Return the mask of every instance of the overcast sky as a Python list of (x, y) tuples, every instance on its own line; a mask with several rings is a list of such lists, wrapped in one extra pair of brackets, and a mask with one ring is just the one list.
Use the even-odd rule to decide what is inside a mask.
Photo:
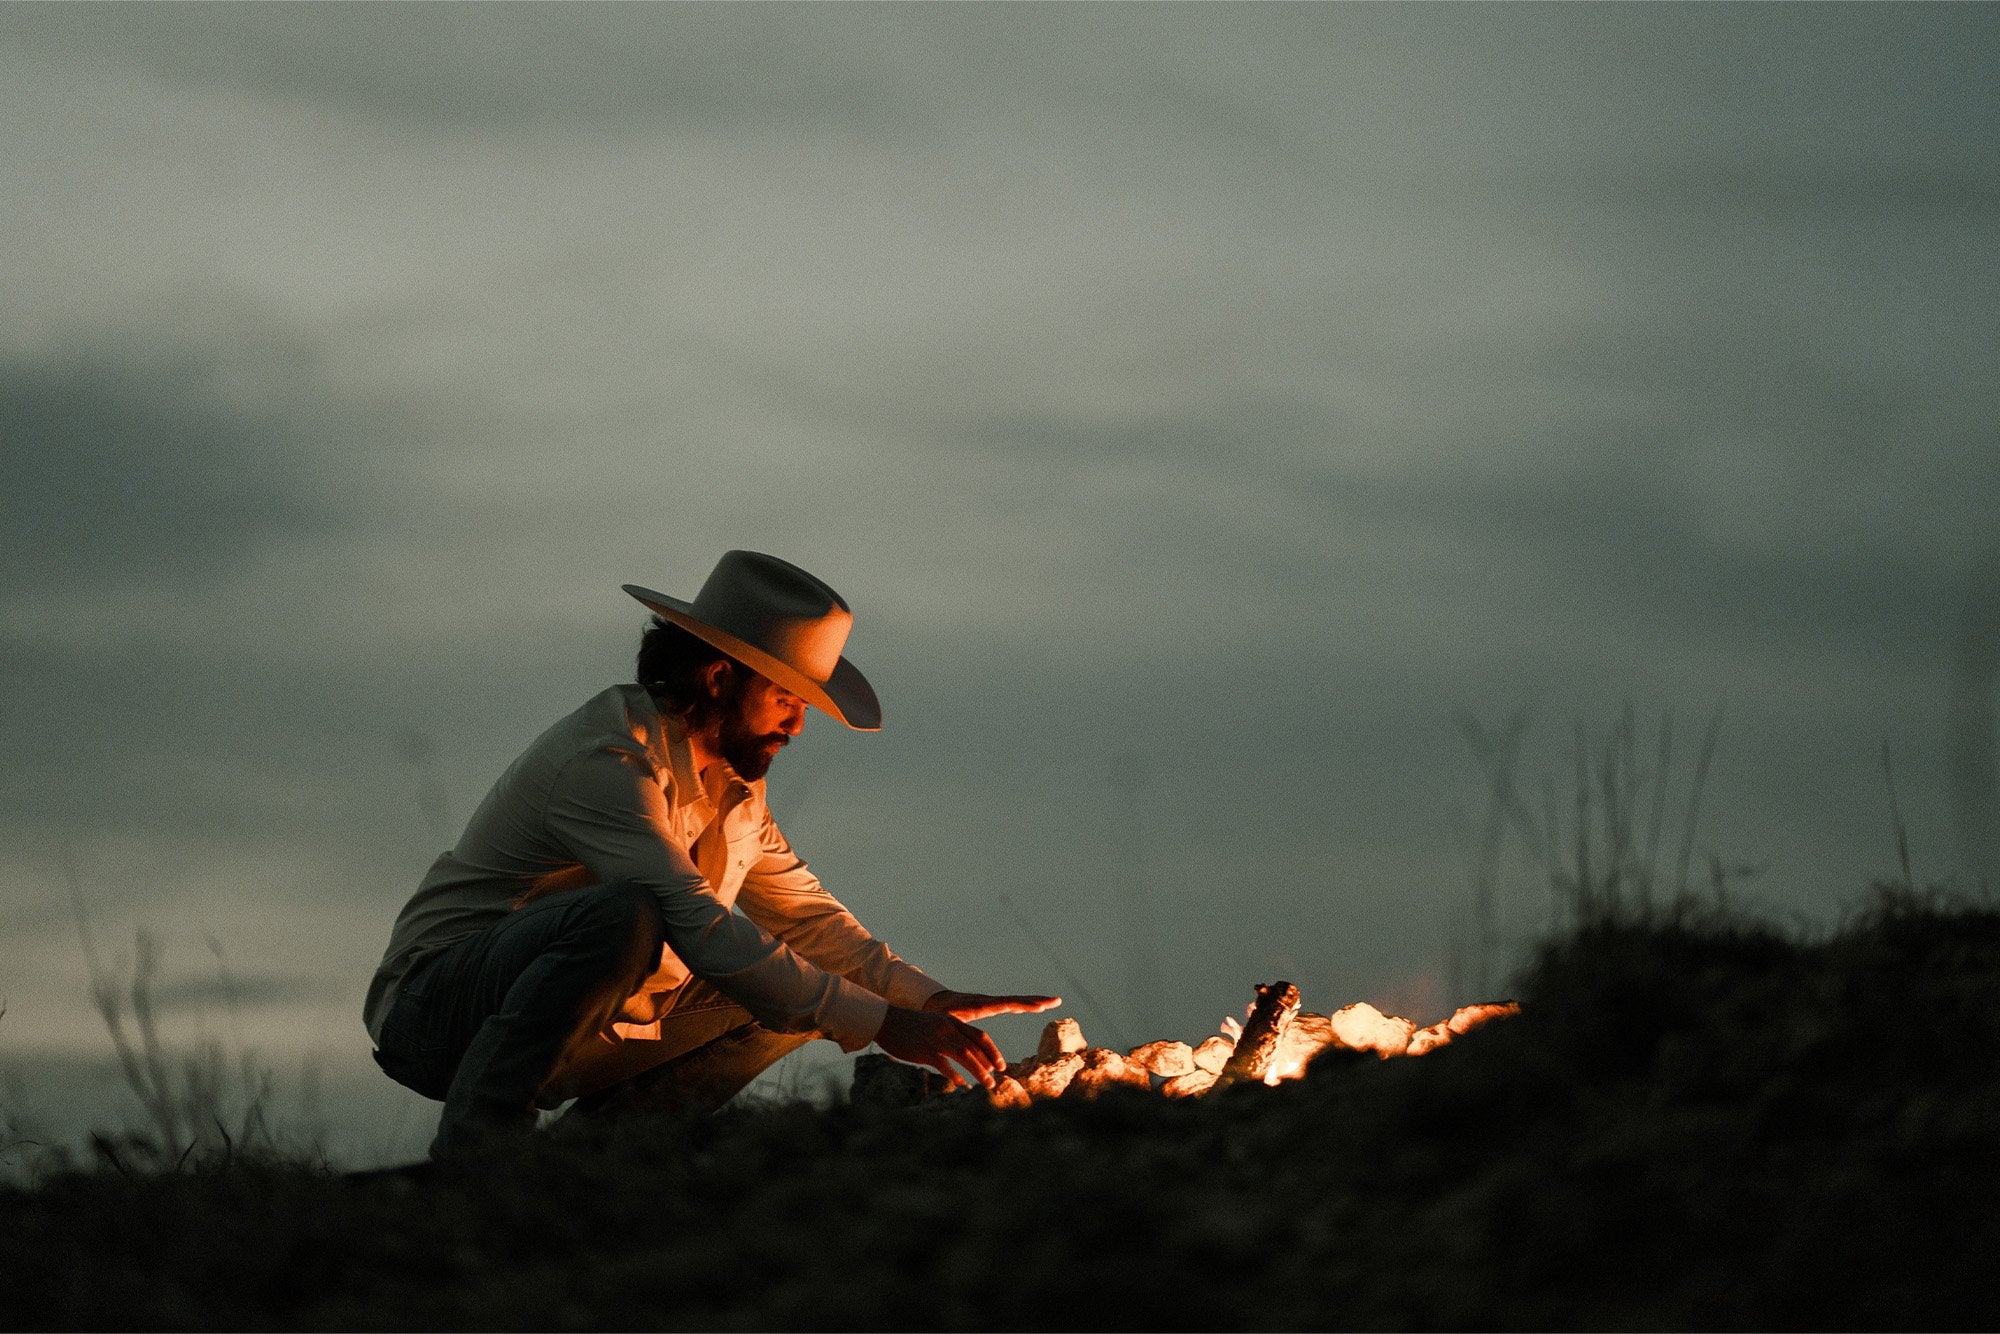
[[(1578, 728), (1598, 747), (1629, 703), (1645, 768), (1671, 715), (1671, 849), (1706, 721), (1722, 710), (1694, 854), (1762, 868), (1738, 897), (1783, 919), (1828, 922), (1897, 864), (1881, 752), (1888, 746), (1918, 878), (1966, 877), (1994, 823), (1952, 776), (1991, 751), (1992, 682), (1962, 646), (1992, 640), (2000, 559), (2000, 6), (680, 5), (43, 6), (0, 6), (0, 887), (0, 1065), (51, 1121), (110, 1047), (88, 1006), (72, 879), (107, 964), (145, 928), (165, 943), (170, 1000), (187, 1023), (226, 1029), (281, 1064), (318, 1059), (335, 1093), (422, 1145), (434, 1113), (370, 1067), (358, 1005), (398, 907), (507, 760), (542, 728), (629, 671), (643, 617), (621, 582), (690, 597), (724, 548), (761, 548), (819, 572), (856, 608), (850, 655), (883, 697), (879, 735), (816, 719), (772, 773), (774, 811), (829, 886), (898, 951), (957, 988), (1060, 990), (1093, 1038), (1199, 1038), (1277, 976), (1322, 1011), (1365, 998), (1425, 1021), (1474, 996), (1472, 884), (1488, 786), (1455, 720), (1528, 717), (1516, 778), (1566, 792)], [(1548, 920), (1547, 873), (1514, 844), (1500, 863), (1499, 931), (1520, 942)], [(1039, 1023), (995, 1025), (1017, 1055)]]

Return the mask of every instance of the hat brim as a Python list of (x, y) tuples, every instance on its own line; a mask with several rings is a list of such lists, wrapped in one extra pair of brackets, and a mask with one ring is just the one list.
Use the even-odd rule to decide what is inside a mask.
[(862, 673), (844, 656), (839, 659), (826, 682), (819, 682), (759, 648), (696, 618), (691, 603), (628, 583), (621, 588), (664, 620), (678, 625), (781, 686), (857, 732), (881, 730), (881, 710), (875, 691)]

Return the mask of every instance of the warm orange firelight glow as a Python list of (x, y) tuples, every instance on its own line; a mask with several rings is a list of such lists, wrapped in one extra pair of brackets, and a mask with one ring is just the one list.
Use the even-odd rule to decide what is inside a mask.
[[(1325, 1016), (1302, 1012), (1287, 1027), (1264, 1083), (1273, 1085), (1302, 1076), (1314, 1056), (1331, 1047), (1372, 1052), (1382, 1058), (1423, 1055), (1494, 1019), (1519, 1013), (1519, 1006), (1512, 1002), (1463, 1006), (1446, 1020), (1421, 1029), (1408, 1019), (1384, 1013), (1372, 1005), (1362, 1001)], [(1220, 1033), (1232, 1044), (1242, 1036), (1242, 1022), (1231, 1016), (1221, 1020)]]
[[(1302, 1012), (1288, 1028), (1265, 1082), (1272, 1085), (1302, 1076), (1314, 1055), (1331, 1047), (1373, 1052), (1382, 1058), (1423, 1055), (1492, 1020), (1519, 1013), (1519, 1005), (1512, 1002), (1463, 1006), (1447, 1019), (1420, 1030), (1408, 1019), (1384, 1013), (1366, 1002), (1358, 1002), (1325, 1017)], [(1224, 1032), (1241, 1026), (1226, 1018)]]
[[(1074, 1018), (1049, 1023), (1037, 1055), (1007, 1067), (991, 1096), (996, 1105), (1019, 1107), (1043, 1098), (1091, 1095), (1111, 1082), (1153, 1088), (1168, 1097), (1200, 1096), (1215, 1086), (1244, 1032), (1243, 1020), (1225, 1016), (1218, 1034), (1193, 1049), (1179, 1042), (1162, 1041), (1145, 1044), (1124, 1055), (1089, 1046)], [(1284, 1026), (1262, 1081), (1270, 1086), (1302, 1077), (1314, 1057), (1331, 1048), (1371, 1052), (1380, 1058), (1424, 1055), (1485, 1024), (1521, 1012), (1514, 1002), (1468, 1005), (1425, 1029), (1362, 1001), (1327, 1015), (1300, 1011)]]

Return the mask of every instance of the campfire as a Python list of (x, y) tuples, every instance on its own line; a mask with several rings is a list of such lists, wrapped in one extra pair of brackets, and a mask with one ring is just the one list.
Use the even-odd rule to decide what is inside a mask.
[(1221, 1032), (1195, 1045), (1169, 1040), (1149, 1042), (1124, 1052), (1089, 1045), (1077, 1020), (1064, 1017), (1047, 1024), (1034, 1056), (1009, 1065), (990, 1096), (998, 1107), (1024, 1107), (1037, 1100), (1069, 1096), (1089, 1097), (1114, 1084), (1154, 1090), (1168, 1097), (1192, 1097), (1238, 1083), (1276, 1084), (1303, 1076), (1314, 1057), (1332, 1048), (1371, 1052), (1384, 1059), (1425, 1054), (1493, 1020), (1519, 1013), (1513, 1002), (1464, 1006), (1447, 1018), (1425, 1028), (1361, 1002), (1327, 1015), (1302, 1012), (1298, 987), (1283, 981), (1257, 987), (1257, 998), (1242, 1021), (1225, 1018)]

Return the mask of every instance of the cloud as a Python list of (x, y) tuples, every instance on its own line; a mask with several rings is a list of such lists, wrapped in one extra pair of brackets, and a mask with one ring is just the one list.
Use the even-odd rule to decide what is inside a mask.
[(1766, 151), (1757, 155), (1709, 153), (1691, 157), (1659, 157), (1640, 162), (1597, 166), (1587, 176), (1540, 180), (1536, 193), (1545, 199), (1551, 191), (1658, 223), (1727, 220), (1795, 230), (1799, 239), (1837, 233), (1855, 225), (1992, 225), (2000, 212), (2000, 182), (1972, 157), (1858, 162), (1829, 152), (1779, 155)]
[(81, 833), (147, 830), (189, 839), (204, 831), (326, 833), (330, 822), (351, 821), (351, 787), (332, 775), (390, 768), (390, 736), (407, 722), (369, 707), (382, 696), (380, 668), (339, 618), (358, 614), (338, 572), (362, 554), (398, 510), (381, 461), (387, 429), (381, 395), (351, 394), (324, 375), (319, 345), (252, 303), (209, 299), (110, 330), (80, 324), (18, 331), (0, 359), (0, 434), (7, 446), (7, 484), (0, 493), (0, 686), (9, 700), (8, 752), (0, 778), (9, 825), (54, 825)]
[(658, 122), (699, 130), (775, 120), (878, 130), (898, 106), (898, 86), (880, 46), (895, 46), (895, 26), (878, 19), (853, 22), (790, 6), (782, 21), (708, 12), (700, 7), (604, 9), (581, 18), (567, 9), (531, 6), (502, 17), (475, 9), (417, 6), (331, 7), (315, 10), (153, 13), (138, 7), (72, 14), (60, 10), (14, 24), (18, 40), (50, 55), (86, 60), (115, 59), (168, 82), (236, 89), (278, 103), (317, 104), (375, 118), (503, 133), (529, 125)]
[[(1991, 8), (1869, 8), (434, 6), (0, 7), (5, 229), (21, 257), (0, 367), (6, 468), (0, 683), (11, 712), (0, 792), (13, 883), (58, 887), (8, 918), (58, 958), (61, 830), (107, 908), (254, 935), (273, 1000), (316, 963), (362, 979), (433, 844), (436, 795), (459, 818), (536, 730), (627, 670), (640, 616), (615, 589), (627, 578), (688, 595), (725, 546), (762, 546), (826, 574), (858, 608), (854, 655), (883, 689), (890, 727), (877, 738), (816, 729), (777, 777), (781, 817), (874, 927), (958, 981), (1007, 986), (1041, 966), (993, 896), (1014, 895), (1084, 969), (1119, 967), (1132, 884), (1150, 892), (1190, 1021), (1207, 1026), (1279, 952), (1308, 953), (1330, 987), (1412, 972), (1434, 955), (1460, 886), (1446, 808), (1479, 788), (1449, 716), (1538, 706), (1557, 775), (1570, 720), (1730, 701), (1715, 787), (1721, 848), (1854, 877), (1880, 737), (1893, 732), (1913, 818), (1924, 784), (1902, 741), (1928, 735), (1925, 665), (2000, 480), (1993, 448)], [(432, 771), (410, 758), (411, 730), (435, 740)]]
[(109, 583), (156, 596), (226, 579), (280, 547), (314, 541), (351, 518), (340, 500), (316, 484), (317, 462), (307, 448), (328, 405), (309, 384), (300, 384), (295, 345), (273, 347), (263, 321), (243, 319), (225, 339), (207, 341), (172, 331), (60, 336), (0, 356), (0, 435), (8, 444), (7, 486), (0, 493), (0, 600), (39, 596)]

